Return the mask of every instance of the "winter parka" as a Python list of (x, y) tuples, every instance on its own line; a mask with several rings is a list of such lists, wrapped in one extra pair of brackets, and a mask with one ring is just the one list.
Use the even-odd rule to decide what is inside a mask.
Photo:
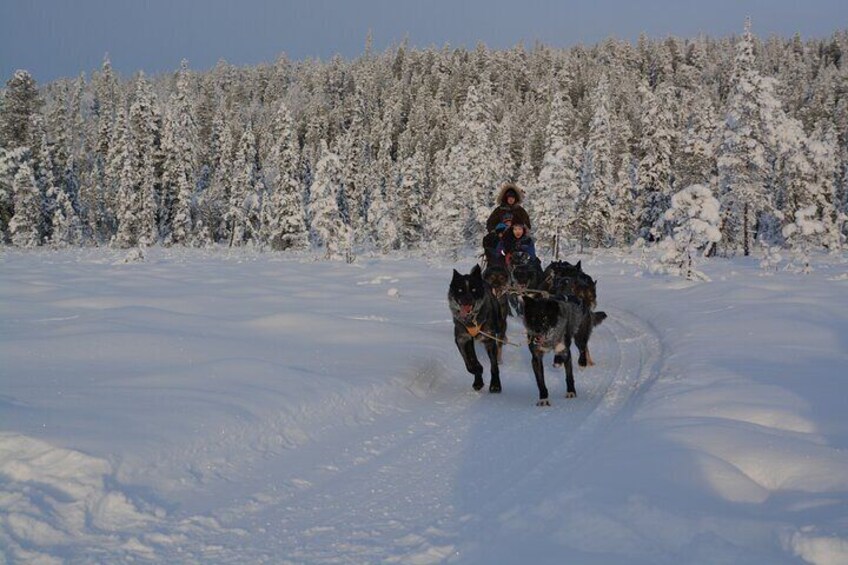
[[(520, 188), (516, 185), (512, 183), (507, 183), (502, 186), (498, 194), (496, 201), (498, 205), (491, 214), (486, 223), (487, 232), (492, 232), (499, 223), (502, 223), (505, 215), (511, 214), (513, 223), (521, 223), (528, 228), (532, 228), (528, 214), (520, 204), (523, 200), (524, 196)], [(515, 196), (515, 205), (509, 206), (506, 202), (506, 194), (510, 191), (514, 192)]]

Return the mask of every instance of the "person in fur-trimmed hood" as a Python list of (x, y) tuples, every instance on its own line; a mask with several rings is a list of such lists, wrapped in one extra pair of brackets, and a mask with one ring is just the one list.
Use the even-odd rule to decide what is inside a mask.
[(507, 183), (502, 186), (498, 194), (496, 201), (498, 205), (491, 214), (486, 223), (487, 232), (493, 232), (498, 224), (504, 223), (504, 216), (510, 214), (513, 222), (522, 224), (529, 229), (531, 226), (529, 217), (526, 211), (520, 204), (523, 199), (523, 193), (519, 187), (513, 183)]

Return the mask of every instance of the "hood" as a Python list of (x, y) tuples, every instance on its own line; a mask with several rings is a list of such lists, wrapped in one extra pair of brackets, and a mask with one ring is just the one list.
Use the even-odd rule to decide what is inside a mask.
[(505, 183), (499, 190), (496, 200), (497, 204), (501, 205), (505, 204), (504, 200), (504, 196), (507, 191), (511, 189), (515, 191), (517, 196), (516, 201), (516, 205), (523, 203), (524, 196), (523, 192), (516, 184), (512, 183)]

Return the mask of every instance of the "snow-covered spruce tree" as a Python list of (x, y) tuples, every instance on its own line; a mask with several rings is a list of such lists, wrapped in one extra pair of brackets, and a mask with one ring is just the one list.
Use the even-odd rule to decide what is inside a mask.
[(274, 141), (271, 151), (269, 167), (265, 170), (270, 176), (268, 197), (263, 206), (262, 229), (261, 240), (275, 250), (303, 250), (309, 247), (308, 231), (306, 226), (302, 187), (300, 182), (298, 153), (292, 117), (285, 103), (280, 103), (276, 112), (272, 129)]
[(163, 125), (162, 150), (164, 157), (162, 177), (162, 229), (167, 243), (181, 245), (191, 244), (193, 239), (194, 195), (197, 171), (199, 167), (198, 142), (198, 134), (194, 106), (190, 90), (188, 63), (183, 59), (176, 81), (176, 89), (171, 96)]
[(741, 247), (745, 257), (749, 255), (756, 235), (760, 218), (764, 212), (772, 209), (772, 195), (768, 189), (767, 182), (770, 169), (769, 117), (763, 109), (779, 107), (774, 96), (774, 80), (761, 75), (756, 67), (753, 36), (747, 19), (744, 33), (737, 45), (718, 162), (720, 181), (720, 199), (722, 207), (722, 238), (731, 249)]
[[(53, 200), (53, 208), (51, 218), (51, 227), (50, 244), (56, 247), (64, 247), (68, 245), (76, 245), (81, 242), (82, 234), (82, 228), (79, 216), (72, 203), (72, 199), (64, 186), (54, 187)], [(67, 167), (72, 169), (72, 163)], [(73, 178), (68, 172), (68, 178)]]
[(660, 244), (661, 254), (660, 259), (667, 272), (690, 279), (706, 279), (705, 275), (695, 268), (695, 255), (703, 255), (722, 238), (719, 226), (720, 216), (719, 212), (720, 204), (708, 187), (701, 185), (692, 185), (676, 193), (671, 199), (671, 208), (665, 212), (665, 220), (671, 227), (671, 235), (666, 237)]
[(671, 182), (671, 157), (674, 138), (672, 117), (668, 109), (668, 101), (671, 96), (669, 85), (661, 85), (655, 95), (644, 83), (639, 89), (642, 102), (640, 149), (642, 155), (638, 168), (638, 181), (637, 216), (639, 236), (647, 241), (657, 240), (662, 234), (662, 219), (668, 207), (672, 191)]
[(25, 159), (18, 167), (13, 182), (13, 202), (14, 214), (9, 221), (9, 230), (12, 243), (19, 247), (35, 247), (41, 245), (44, 224), (43, 211), (43, 198), (31, 166), (29, 159)]
[(315, 168), (315, 173), (311, 191), (311, 198), (309, 204), (309, 213), (311, 220), (311, 226), (316, 245), (325, 249), (325, 259), (344, 259), (349, 256), (350, 251), (349, 247), (351, 235), (348, 227), (344, 222), (339, 209), (338, 201), (343, 182), (340, 159), (337, 155), (329, 150), (325, 140), (320, 140), (320, 156)]
[(399, 209), (399, 224), (401, 242), (408, 248), (415, 248), (419, 246), (424, 235), (424, 187), (426, 180), (426, 168), (425, 157), (422, 151), (416, 150), (402, 161), (400, 169), (400, 182), (398, 203)]
[(548, 143), (537, 182), (528, 192), (528, 206), (532, 215), (536, 240), (541, 247), (553, 253), (557, 238), (561, 240), (567, 236), (570, 223), (573, 219), (580, 192), (578, 173), (580, 147), (578, 142), (569, 142), (569, 132), (573, 126), (573, 111), (569, 100), (563, 100), (561, 93), (555, 93), (551, 106), (551, 113), (546, 132)]
[(0, 145), (8, 150), (12, 150), (22, 147), (32, 147), (37, 140), (33, 136), (32, 128), (34, 115), (39, 112), (43, 102), (38, 93), (36, 82), (27, 70), (18, 70), (11, 79), (7, 81), (0, 108)]
[(711, 186), (716, 183), (718, 138), (719, 125), (711, 98), (705, 88), (700, 88), (691, 93), (686, 93), (683, 106), (684, 114), (682, 125), (683, 130), (678, 138), (679, 144), (675, 166), (675, 182), (680, 186), (689, 186), (693, 184), (700, 184)]
[(578, 238), (598, 247), (609, 242), (609, 232), (612, 209), (610, 199), (614, 181), (611, 135), (611, 121), (609, 83), (606, 75), (602, 75), (592, 95), (593, 112), (584, 157), (582, 177), (582, 199), (578, 207), (574, 223)]
[(844, 241), (842, 233), (842, 225), (846, 220), (845, 214), (839, 212), (836, 205), (837, 199), (836, 185), (839, 177), (840, 167), (837, 157), (838, 150), (836, 133), (830, 124), (823, 122), (819, 122), (808, 140), (807, 149), (812, 171), (812, 176), (809, 188), (810, 199), (816, 208), (816, 213), (822, 224), (824, 231), (821, 238), (820, 245), (830, 251), (835, 251), (842, 248)]
[(400, 234), (395, 217), (398, 207), (396, 203), (397, 193), (397, 171), (391, 155), (392, 145), (390, 124), (384, 122), (381, 135), (375, 167), (374, 181), (371, 185), (370, 198), (368, 210), (368, 220), (372, 239), (382, 253), (400, 248)]
[[(488, 98), (490, 87), (485, 76), (480, 86), (472, 85), (468, 88), (464, 104), (460, 113), (458, 130), (459, 138), (450, 148), (442, 176), (446, 185), (437, 188), (442, 199), (436, 204), (460, 208), (459, 214), (450, 218), (465, 222), (459, 229), (460, 236), (464, 242), (480, 242), (485, 228), (485, 222), (494, 204), (493, 200), (498, 186), (501, 165), (499, 161), (498, 148), (494, 134), (494, 119), (491, 114)], [(458, 227), (452, 225), (438, 228), (440, 232)], [(468, 212), (463, 214), (462, 207)]]
[(233, 177), (235, 173), (234, 164), (238, 145), (236, 135), (233, 130), (233, 126), (225, 109), (219, 108), (213, 121), (212, 128), (213, 148), (211, 152), (213, 170), (209, 187), (198, 195), (198, 210), (201, 223), (205, 226), (206, 234), (202, 234), (201, 238), (207, 243), (213, 243), (223, 241), (229, 242), (231, 238), (230, 225), (225, 219), (230, 199)]
[(120, 241), (116, 240), (122, 215), (128, 212), (127, 207), (135, 207), (131, 201), (132, 195), (128, 186), (124, 185), (122, 181), (131, 182), (129, 178), (124, 178), (126, 165), (129, 158), (129, 132), (126, 113), (122, 107), (118, 107), (111, 134), (115, 138), (110, 140), (104, 166), (104, 182), (101, 207), (102, 211), (102, 228), (104, 232), (103, 237), (122, 247), (130, 245), (128, 237), (130, 229), (129, 223), (124, 225), (124, 233)]
[(14, 204), (14, 179), (18, 170), (19, 165), (28, 157), (29, 148), (19, 148), (9, 151), (0, 146), (0, 242), (6, 242), (9, 238), (9, 222), (13, 214)]
[(110, 242), (114, 245), (121, 248), (129, 248), (139, 244), (138, 234), (140, 225), (141, 199), (138, 189), (137, 172), (133, 164), (131, 149), (131, 135), (123, 109), (119, 109), (114, 132), (119, 136), (110, 147), (109, 176), (114, 185), (112, 189), (115, 195), (115, 203), (114, 208), (116, 227), (116, 231)]
[(157, 216), (158, 208), (156, 190), (158, 183), (156, 164), (159, 142), (159, 114), (155, 104), (155, 98), (150, 85), (143, 73), (139, 73), (136, 83), (135, 98), (130, 107), (128, 124), (129, 130), (128, 159), (121, 177), (121, 184), (129, 182), (134, 211), (118, 219), (119, 223), (132, 216), (131, 225), (126, 228), (119, 227), (119, 236), (116, 242), (119, 246), (131, 246), (135, 245), (150, 246), (158, 240)]
[(225, 216), (225, 220), (229, 226), (230, 239), (229, 246), (239, 246), (258, 237), (262, 200), (262, 195), (265, 189), (258, 166), (256, 140), (253, 133), (252, 124), (248, 123), (240, 141), (237, 155), (233, 166), (234, 170), (228, 208)]
[(815, 204), (796, 210), (794, 216), (794, 221), (784, 226), (782, 232), (784, 237), (791, 248), (801, 253), (802, 266), (800, 270), (805, 273), (812, 272), (809, 256), (811, 248), (815, 246), (820, 246), (822, 237), (826, 234), (825, 224), (816, 217), (820, 215)]
[(636, 238), (638, 231), (635, 224), (634, 195), (636, 188), (636, 165), (632, 156), (628, 151), (619, 156), (616, 176), (611, 198), (612, 210), (610, 221), (610, 231), (614, 242), (621, 247), (632, 244)]

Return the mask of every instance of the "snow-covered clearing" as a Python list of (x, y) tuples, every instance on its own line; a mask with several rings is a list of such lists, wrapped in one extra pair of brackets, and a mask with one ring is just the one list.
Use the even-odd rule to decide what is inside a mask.
[[(154, 562), (645, 563), (847, 563), (848, 557), (848, 263), (845, 257), (818, 257), (812, 275), (783, 272), (767, 277), (753, 260), (716, 260), (701, 266), (713, 282), (695, 283), (643, 273), (634, 256), (583, 256), (584, 269), (599, 279), (599, 307), (611, 316), (594, 334), (591, 349), (598, 366), (576, 372), (578, 398), (566, 400), (563, 376), (546, 367), (553, 407), (534, 407), (537, 393), (526, 348), (505, 350), (502, 394), (475, 393), (455, 348), (445, 295), (452, 267), (468, 271), (471, 258), (454, 265), (411, 258), (363, 259), (352, 265), (265, 254), (153, 249), (144, 262), (123, 262), (126, 253), (101, 250), (1, 252), (0, 261), (0, 562)], [(523, 328), (511, 317), (510, 338), (520, 342)]]

